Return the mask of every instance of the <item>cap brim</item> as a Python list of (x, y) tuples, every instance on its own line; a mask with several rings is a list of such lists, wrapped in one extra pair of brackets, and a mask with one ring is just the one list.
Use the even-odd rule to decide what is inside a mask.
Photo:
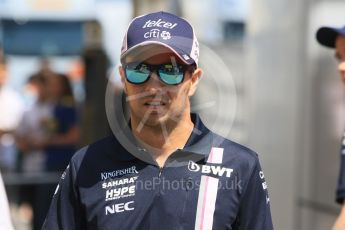
[(338, 35), (344, 35), (345, 37), (345, 31), (344, 29), (340, 29), (329, 27), (323, 27), (319, 28), (316, 34), (316, 38), (318, 42), (322, 45), (332, 48), (335, 48), (335, 42)]
[[(146, 58), (154, 56), (159, 54), (164, 53), (168, 50), (175, 54), (183, 63), (188, 64), (186, 65), (196, 64), (194, 60), (187, 54), (181, 51), (179, 48), (170, 46), (164, 43), (163, 43), (156, 41), (149, 41), (147, 42), (141, 43), (137, 45), (132, 47), (123, 53), (120, 58), (121, 58), (121, 63), (128, 63), (133, 61), (134, 60)], [(163, 49), (157, 49), (157, 47), (163, 47)]]

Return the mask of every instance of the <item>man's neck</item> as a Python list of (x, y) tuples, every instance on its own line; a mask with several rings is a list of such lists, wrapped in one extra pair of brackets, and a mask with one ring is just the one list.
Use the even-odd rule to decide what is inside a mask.
[(156, 161), (161, 168), (165, 163), (166, 159), (175, 151), (184, 147), (188, 140), (192, 132), (194, 125), (191, 119), (189, 113), (188, 116), (185, 116), (176, 122), (174, 121), (168, 124), (159, 124), (156, 126), (152, 126), (144, 125), (139, 132), (137, 128), (138, 124), (132, 120), (131, 119), (132, 130), (134, 135), (142, 145), (142, 146), (148, 150), (148, 151)]

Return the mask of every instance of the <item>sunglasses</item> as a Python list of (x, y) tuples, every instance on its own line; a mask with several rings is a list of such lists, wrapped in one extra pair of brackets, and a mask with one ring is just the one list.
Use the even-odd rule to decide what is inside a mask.
[(155, 71), (162, 82), (168, 85), (177, 85), (183, 82), (184, 78), (184, 75), (187, 70), (191, 71), (195, 69), (195, 65), (190, 65), (174, 64), (170, 63), (164, 64), (154, 65), (143, 63), (130, 63), (125, 66), (125, 74), (127, 81), (133, 84), (140, 84), (144, 83), (150, 79), (151, 73)]

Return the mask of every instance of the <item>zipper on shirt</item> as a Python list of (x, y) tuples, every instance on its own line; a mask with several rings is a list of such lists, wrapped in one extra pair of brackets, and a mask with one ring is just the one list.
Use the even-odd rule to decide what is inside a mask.
[[(157, 166), (159, 169), (158, 177), (159, 181), (159, 184), (158, 195), (162, 194), (161, 193), (161, 188), (162, 190), (161, 186), (162, 182), (161, 184), (161, 176), (164, 169), (173, 155), (174, 155), (176, 151), (170, 155), (167, 159), (162, 167), (158, 165), (158, 164), (156, 161)], [(177, 151), (179, 150), (178, 148)]]
[(158, 196), (161, 195), (162, 185), (162, 180), (161, 182), (162, 178), (162, 173), (168, 162), (169, 158), (168, 156), (168, 158), (162, 167), (157, 164), (157, 165), (159, 169), (158, 177), (159, 181)]
[(163, 169), (164, 165), (163, 167), (159, 167), (159, 173), (158, 177), (161, 178), (161, 176)]
[(158, 195), (159, 197), (161, 194), (161, 189), (162, 191), (161, 184), (162, 186), (161, 177), (164, 166), (163, 167), (159, 167), (158, 180), (159, 180)]

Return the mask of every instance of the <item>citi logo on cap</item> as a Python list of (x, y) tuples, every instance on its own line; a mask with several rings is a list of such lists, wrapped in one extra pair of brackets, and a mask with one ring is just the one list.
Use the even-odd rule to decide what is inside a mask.
[(174, 24), (163, 20), (161, 19), (156, 20), (158, 21), (150, 20), (146, 21), (143, 27), (142, 28), (159, 27), (167, 28), (168, 29), (172, 29), (178, 25), (178, 23), (174, 23)]

